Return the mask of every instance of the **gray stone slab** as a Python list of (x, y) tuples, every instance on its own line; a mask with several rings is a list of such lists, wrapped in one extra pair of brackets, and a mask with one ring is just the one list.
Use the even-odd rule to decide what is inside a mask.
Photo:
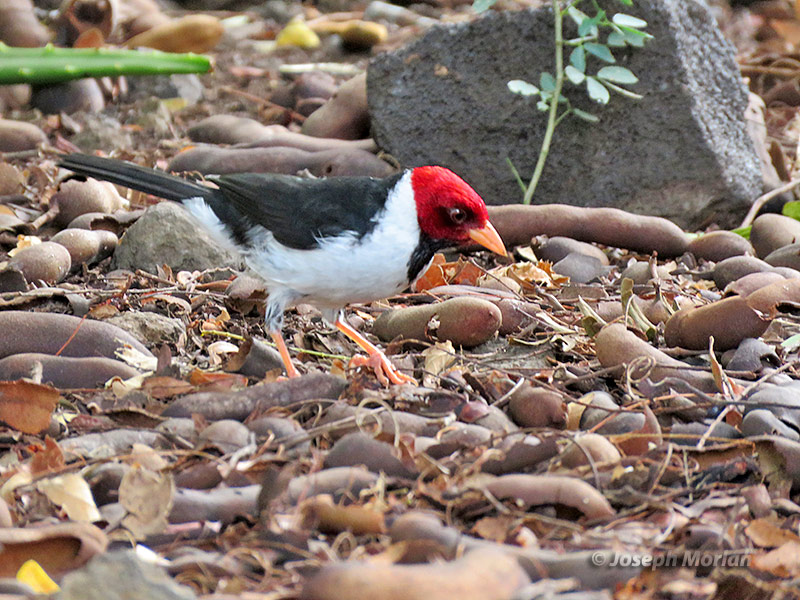
[[(595, 105), (583, 90), (567, 84), (566, 93), (575, 106), (602, 116), (597, 125), (569, 117), (558, 127), (548, 163), (533, 202), (539, 204), (558, 202), (584, 206), (609, 206), (670, 218), (683, 226), (696, 227), (712, 220), (726, 227), (735, 224), (762, 190), (758, 159), (746, 131), (744, 113), (748, 101), (731, 45), (724, 39), (706, 6), (693, 0), (638, 0), (631, 9), (604, 1), (610, 12), (625, 11), (645, 19), (654, 38), (642, 49), (614, 49), (618, 64), (630, 68), (641, 80), (630, 88), (646, 97), (638, 102), (613, 95), (608, 106)], [(506, 82), (518, 78), (538, 84), (541, 71), (553, 71), (553, 23), (549, 8), (514, 12), (492, 12), (470, 23), (436, 26), (420, 39), (402, 49), (374, 57), (368, 69), (368, 95), (374, 136), (380, 147), (408, 166), (440, 164), (451, 168), (467, 179), (490, 204), (519, 203), (522, 195), (505, 160), (509, 156), (526, 180), (533, 173), (547, 117), (535, 108), (536, 100), (509, 93)], [(592, 72), (603, 65), (593, 61)]]

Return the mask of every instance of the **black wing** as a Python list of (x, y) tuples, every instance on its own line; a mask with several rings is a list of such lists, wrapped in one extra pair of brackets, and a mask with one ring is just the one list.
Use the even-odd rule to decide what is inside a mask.
[[(339, 235), (346, 231), (353, 231), (359, 239), (373, 230), (375, 223), (374, 218), (384, 208), (389, 191), (401, 177), (402, 173), (383, 179), (364, 177), (337, 177), (325, 179), (308, 179), (285, 175), (251, 173), (207, 177), (219, 186), (220, 194), (208, 199), (208, 203), (223, 223), (241, 226), (242, 221), (268, 229), (281, 244), (296, 249), (311, 249), (318, 246), (318, 240)], [(238, 213), (237, 218), (231, 213)]]

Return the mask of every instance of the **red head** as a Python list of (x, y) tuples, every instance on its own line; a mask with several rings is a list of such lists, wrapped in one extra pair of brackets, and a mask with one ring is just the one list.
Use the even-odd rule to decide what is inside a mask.
[(488, 220), (488, 215), (485, 203), (475, 190), (457, 175), (448, 169), (437, 166), (426, 166), (412, 169), (411, 182), (417, 209), (418, 220), (421, 230), (433, 239), (441, 239), (459, 243), (474, 241), (497, 253), (505, 254), (505, 249), (501, 239)]

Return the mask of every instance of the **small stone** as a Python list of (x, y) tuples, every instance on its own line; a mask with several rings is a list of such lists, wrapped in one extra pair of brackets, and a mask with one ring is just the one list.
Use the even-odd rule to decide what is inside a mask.
[(96, 556), (84, 567), (66, 575), (61, 584), (61, 590), (58, 595), (59, 600), (194, 600), (196, 596), (191, 588), (176, 583), (161, 567), (141, 561), (132, 550), (109, 552)]
[(192, 105), (204, 98), (204, 88), (198, 76), (193, 74), (174, 74), (169, 76), (137, 76), (129, 79), (129, 99), (144, 99), (154, 97), (163, 99), (182, 98)]
[(599, 277), (603, 273), (604, 267), (596, 257), (574, 252), (569, 254), (552, 266), (556, 273), (568, 276), (572, 282), (579, 283), (587, 283)]
[(128, 311), (105, 320), (107, 322), (123, 329), (144, 343), (155, 345), (170, 342), (176, 342), (180, 336), (186, 334), (186, 327), (180, 319), (168, 317), (157, 313), (140, 311)]
[(212, 238), (199, 222), (180, 206), (171, 202), (161, 202), (147, 210), (143, 216), (129, 228), (120, 241), (111, 264), (113, 269), (143, 270), (156, 274), (158, 265), (166, 264), (176, 272), (181, 270), (194, 271), (225, 267), (240, 268), (243, 260), (235, 251), (224, 247)]

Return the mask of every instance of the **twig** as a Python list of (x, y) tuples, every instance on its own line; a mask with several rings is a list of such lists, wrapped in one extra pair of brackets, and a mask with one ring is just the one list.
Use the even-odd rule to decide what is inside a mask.
[(301, 123), (305, 121), (306, 117), (303, 115), (289, 108), (277, 104), (259, 96), (227, 86), (221, 86), (217, 89), (224, 93), (241, 97), (253, 102), (270, 108), (279, 109), (288, 113), (294, 121)]
[(716, 425), (720, 424), (725, 417), (728, 413), (733, 407), (732, 403), (726, 406), (708, 427), (706, 431), (702, 435), (695, 447), (699, 450), (704, 448), (705, 443), (710, 437), (712, 432)]
[(518, 381), (504, 394), (498, 399), (490, 405), (499, 408), (505, 405), (509, 401), (511, 397), (526, 381), (524, 377), (520, 377)]
[(752, 224), (758, 211), (771, 199), (792, 190), (800, 184), (800, 179), (794, 179), (782, 186), (764, 194), (755, 200), (749, 211), (739, 227), (746, 227)]

